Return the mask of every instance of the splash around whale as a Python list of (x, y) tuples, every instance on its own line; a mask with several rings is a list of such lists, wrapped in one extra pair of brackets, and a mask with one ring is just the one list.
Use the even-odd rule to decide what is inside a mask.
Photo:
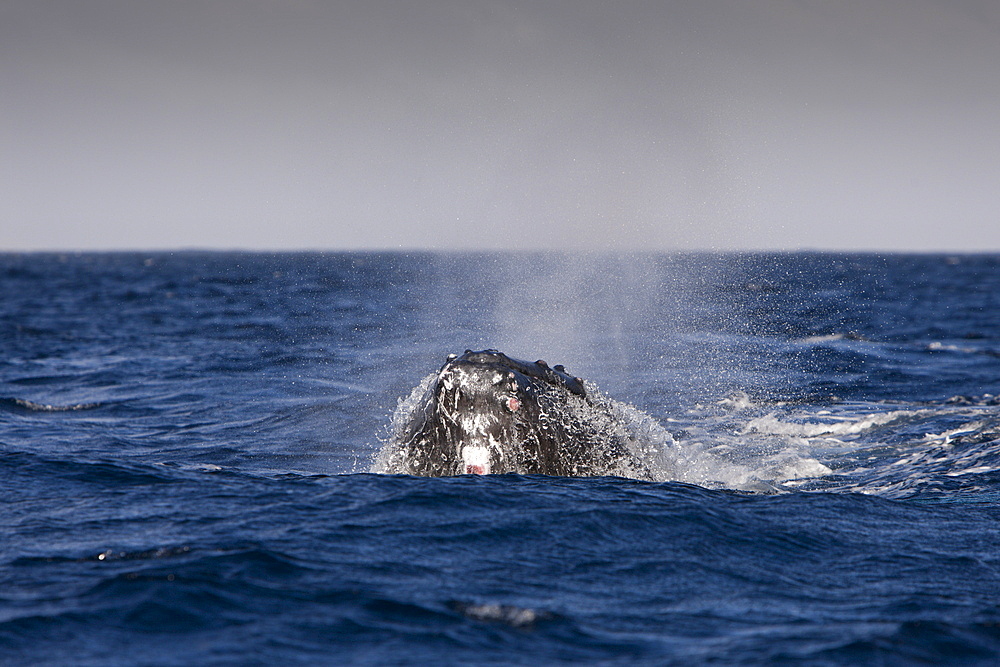
[(396, 409), (389, 437), (372, 468), (374, 472), (428, 476), (511, 473), (562, 476), (617, 476), (651, 480), (660, 478), (660, 462), (665, 451), (674, 445), (672, 437), (653, 419), (633, 407), (604, 396), (593, 385), (567, 373), (564, 366), (518, 360), (493, 349), (450, 355), (439, 371), (426, 377)]

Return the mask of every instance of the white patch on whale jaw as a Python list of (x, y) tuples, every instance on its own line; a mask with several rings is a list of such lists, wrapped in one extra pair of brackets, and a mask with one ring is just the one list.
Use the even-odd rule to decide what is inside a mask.
[(491, 469), (490, 462), (490, 455), (488, 447), (477, 445), (467, 445), (462, 447), (461, 454), (463, 461), (463, 474), (490, 474)]

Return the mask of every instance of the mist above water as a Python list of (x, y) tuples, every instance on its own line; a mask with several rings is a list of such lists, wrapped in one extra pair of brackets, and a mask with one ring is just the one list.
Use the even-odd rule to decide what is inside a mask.
[(774, 360), (775, 350), (750, 345), (727, 332), (743, 332), (748, 308), (754, 308), (760, 295), (754, 282), (763, 279), (737, 255), (622, 253), (438, 253), (426, 256), (428, 293), (412, 303), (413, 328), (421, 332), (419, 348), (409, 351), (414, 361), (410, 385), (443, 362), (446, 354), (493, 347), (515, 358), (564, 365), (570, 373), (596, 383), (609, 396), (632, 403), (654, 415), (668, 415), (702, 400), (720, 400), (735, 391), (748, 390), (757, 398), (786, 395), (792, 380), (777, 370), (760, 372)]

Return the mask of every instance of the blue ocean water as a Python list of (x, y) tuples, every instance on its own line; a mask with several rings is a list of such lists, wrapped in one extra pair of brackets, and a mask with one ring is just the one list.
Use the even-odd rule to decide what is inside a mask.
[[(834, 664), (998, 664), (1000, 643), (1000, 255), (691, 254), (657, 255), (321, 253), (181, 253), (0, 254), (0, 662), (7, 664)], [(423, 478), (378, 474), (377, 459), (402, 400), (452, 352), (493, 347), (520, 358), (559, 362), (672, 437), (660, 481), (506, 475)]]

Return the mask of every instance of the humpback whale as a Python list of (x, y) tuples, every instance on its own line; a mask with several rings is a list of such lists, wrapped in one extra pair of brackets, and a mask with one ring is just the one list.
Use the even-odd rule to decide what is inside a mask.
[(427, 476), (512, 473), (560, 476), (589, 476), (614, 475), (653, 480), (648, 454), (662, 443), (651, 443), (636, 435), (634, 414), (652, 420), (635, 409), (607, 398), (559, 365), (518, 360), (492, 349), (450, 355), (438, 372), (425, 379), (394, 418), (393, 431), (376, 467), (381, 472)]

